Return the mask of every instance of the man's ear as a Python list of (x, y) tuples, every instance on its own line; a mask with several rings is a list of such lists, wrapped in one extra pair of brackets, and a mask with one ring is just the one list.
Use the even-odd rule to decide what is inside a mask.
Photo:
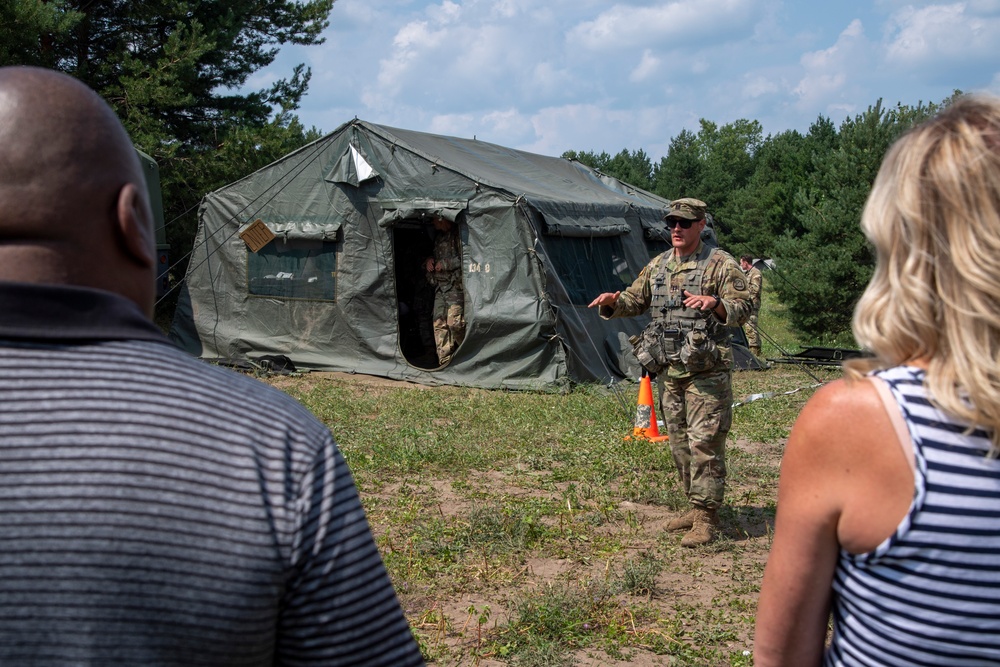
[(119, 192), (117, 203), (117, 225), (124, 247), (129, 255), (139, 264), (145, 268), (153, 268), (155, 264), (155, 255), (151, 212), (148, 205), (142, 197), (138, 188), (132, 183), (126, 183)]

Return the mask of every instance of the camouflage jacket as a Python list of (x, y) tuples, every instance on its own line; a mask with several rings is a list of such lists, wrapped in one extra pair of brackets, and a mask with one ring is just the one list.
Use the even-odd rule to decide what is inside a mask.
[(462, 287), (462, 270), (463, 263), (460, 243), (457, 229), (453, 227), (450, 232), (438, 232), (435, 237), (434, 244), (434, 261), (442, 264), (443, 270), (430, 272), (427, 273), (428, 281), (436, 287), (437, 291), (446, 302), (462, 304), (463, 300)]
[(752, 266), (746, 272), (749, 288), (752, 311), (755, 313), (760, 310), (761, 302), (762, 276), (761, 272), (756, 268)]
[[(602, 318), (627, 317), (641, 315), (649, 310), (653, 297), (655, 278), (664, 270), (667, 277), (666, 288), (676, 290), (686, 282), (691, 283), (690, 271), (697, 269), (699, 259), (705, 259), (713, 249), (701, 242), (691, 257), (675, 258), (673, 249), (663, 253), (652, 260), (641, 272), (637, 279), (621, 293), (614, 306), (600, 306), (599, 313)], [(696, 293), (709, 295), (719, 298), (726, 310), (726, 320), (720, 323), (726, 327), (741, 326), (746, 322), (751, 312), (750, 295), (747, 278), (735, 259), (719, 248), (701, 278), (701, 291)], [(732, 367), (732, 352), (728, 339), (719, 344), (722, 360), (719, 366)], [(666, 375), (672, 378), (686, 377), (692, 374), (680, 364), (671, 364)], [(654, 312), (654, 322), (657, 316)]]

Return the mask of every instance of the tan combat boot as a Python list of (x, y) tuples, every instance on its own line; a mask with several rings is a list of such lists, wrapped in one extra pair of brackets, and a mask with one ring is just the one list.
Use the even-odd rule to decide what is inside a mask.
[(665, 530), (669, 531), (686, 530), (692, 528), (697, 511), (696, 509), (692, 509), (685, 513), (672, 519), (666, 524)]
[(692, 529), (682, 537), (681, 546), (691, 548), (709, 543), (715, 538), (715, 530), (718, 524), (717, 511), (703, 508), (695, 508), (695, 514)]

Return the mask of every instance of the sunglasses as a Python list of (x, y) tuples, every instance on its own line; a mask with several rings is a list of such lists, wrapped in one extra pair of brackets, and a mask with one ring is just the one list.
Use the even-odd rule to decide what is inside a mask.
[(690, 229), (693, 224), (698, 221), (684, 219), (669, 218), (664, 221), (666, 225), (669, 229), (673, 229), (679, 225), (683, 229)]

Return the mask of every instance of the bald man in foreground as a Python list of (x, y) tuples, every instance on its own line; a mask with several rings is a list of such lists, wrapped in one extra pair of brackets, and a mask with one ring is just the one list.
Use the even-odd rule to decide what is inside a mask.
[(74, 79), (47, 69), (0, 67), (0, 665), (421, 665), (423, 661), (372, 538), (352, 477), (328, 430), (289, 396), (251, 379), (195, 360), (173, 347), (151, 322), (155, 290), (154, 240), (142, 171), (129, 138), (111, 109), (93, 92)]

